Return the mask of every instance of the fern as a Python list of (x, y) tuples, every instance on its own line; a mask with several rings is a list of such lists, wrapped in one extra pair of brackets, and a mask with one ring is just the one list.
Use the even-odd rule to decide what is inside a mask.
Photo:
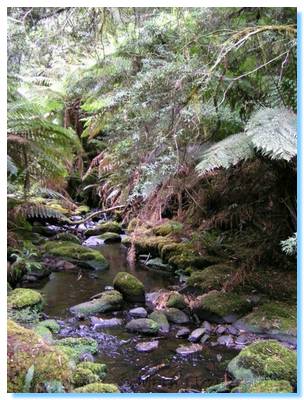
[(283, 241), (281, 241), (281, 245), (283, 252), (287, 254), (288, 255), (293, 255), (297, 253), (297, 232), (295, 232), (292, 236), (287, 239)]
[(50, 219), (65, 220), (66, 218), (62, 213), (55, 209), (41, 204), (37, 204), (29, 203), (26, 202), (16, 207), (15, 210), (16, 214), (21, 214), (23, 217), (28, 218), (37, 218), (46, 220)]
[(255, 113), (250, 119), (246, 126), (245, 131), (241, 133), (233, 135), (213, 145), (202, 153), (202, 159), (196, 168), (199, 174), (202, 175), (207, 172), (220, 167), (227, 168), (236, 164), (240, 161), (254, 157), (254, 150), (260, 151), (263, 156), (273, 159), (290, 161), (297, 153), (297, 142), (296, 115), (292, 112), (285, 108), (264, 108)]

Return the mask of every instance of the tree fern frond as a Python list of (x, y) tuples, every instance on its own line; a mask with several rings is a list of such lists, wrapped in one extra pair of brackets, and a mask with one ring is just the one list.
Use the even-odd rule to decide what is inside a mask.
[(289, 161), (297, 154), (297, 123), (296, 114), (285, 108), (268, 108), (262, 109), (255, 113), (250, 119), (245, 129), (245, 133), (250, 139), (254, 147), (264, 155), (276, 160), (283, 159)]
[(17, 216), (19, 214), (26, 218), (37, 218), (46, 220), (49, 219), (64, 220), (66, 217), (59, 211), (45, 205), (26, 202), (16, 207), (15, 212)]
[(18, 169), (17, 167), (9, 155), (7, 155), (7, 173), (12, 176), (15, 175), (17, 175)]
[(209, 148), (202, 153), (202, 161), (198, 164), (196, 168), (200, 175), (202, 175), (207, 172), (220, 167), (227, 168), (231, 166), (231, 165), (235, 165), (241, 160), (247, 159), (252, 157), (254, 153), (250, 141), (249, 137), (242, 133), (232, 135), (225, 139), (219, 142), (214, 144)]

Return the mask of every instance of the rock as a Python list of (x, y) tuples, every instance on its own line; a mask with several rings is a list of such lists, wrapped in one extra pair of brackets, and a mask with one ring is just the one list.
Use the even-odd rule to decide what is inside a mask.
[(178, 330), (176, 334), (176, 338), (187, 338), (190, 334), (190, 329), (188, 328), (182, 328)]
[(117, 386), (112, 384), (95, 382), (97, 383), (93, 383), (74, 389), (73, 392), (76, 393), (120, 393), (120, 392)]
[(229, 292), (228, 293), (222, 292), (212, 291), (205, 295), (199, 296), (194, 305), (193, 306), (193, 311), (200, 319), (218, 323), (230, 323), (234, 322), (242, 316), (252, 309), (252, 305), (246, 296), (237, 293)]
[(217, 340), (218, 344), (220, 345), (231, 346), (233, 343), (233, 339), (231, 335), (224, 335), (220, 336)]
[(204, 334), (201, 339), (200, 342), (202, 344), (203, 344), (207, 341), (209, 340), (210, 336), (209, 334)]
[(182, 232), (183, 228), (183, 224), (180, 223), (176, 221), (172, 221), (172, 220), (157, 226), (152, 229), (152, 231), (155, 235), (160, 236), (166, 236), (170, 234), (174, 234)]
[(88, 369), (98, 376), (101, 380), (102, 379), (106, 376), (107, 370), (107, 366), (104, 364), (86, 361), (78, 364), (77, 367), (80, 368)]
[(39, 322), (37, 326), (40, 326), (48, 328), (52, 333), (58, 333), (60, 330), (60, 326), (56, 320), (54, 319), (46, 319), (46, 320)]
[(53, 338), (52, 333), (47, 327), (39, 325), (38, 325), (33, 329), (36, 334), (43, 338), (44, 342), (49, 344), (53, 343)]
[(156, 322), (159, 326), (160, 327), (159, 331), (162, 333), (168, 333), (170, 329), (170, 326), (167, 318), (164, 312), (159, 310), (155, 310), (149, 315), (149, 319), (151, 319)]
[(65, 337), (67, 338), (60, 339), (55, 341), (56, 346), (55, 347), (68, 356), (68, 358), (72, 360), (76, 363), (82, 359), (85, 354), (89, 353), (93, 354), (97, 353), (98, 348), (98, 344), (95, 340), (91, 338), (79, 337)]
[(57, 233), (55, 236), (51, 238), (51, 240), (66, 241), (72, 242), (80, 245), (81, 243), (80, 239), (75, 235), (69, 232), (59, 232), (61, 233)]
[(8, 306), (15, 309), (20, 309), (28, 307), (32, 307), (40, 309), (42, 308), (42, 297), (40, 293), (36, 291), (31, 289), (18, 288), (13, 290), (9, 293), (9, 295), (7, 301)]
[(230, 392), (234, 393), (293, 393), (293, 389), (289, 382), (285, 380), (262, 380), (252, 384), (243, 384), (235, 388)]
[(101, 313), (109, 311), (113, 311), (120, 310), (123, 302), (123, 297), (118, 291), (114, 290), (112, 291), (108, 291), (102, 292), (100, 297), (96, 299), (76, 305), (70, 308), (70, 313), (78, 315), (88, 315), (100, 312)]
[(151, 319), (144, 318), (140, 318), (138, 319), (134, 319), (127, 323), (126, 327), (127, 331), (136, 333), (151, 334), (156, 334), (159, 330), (159, 326), (156, 322)]
[(166, 306), (170, 308), (176, 308), (182, 310), (186, 308), (187, 306), (186, 302), (185, 301), (184, 296), (177, 292), (173, 292), (169, 297)]
[(219, 325), (216, 329), (216, 334), (220, 335), (226, 332), (226, 327), (222, 325)]
[(246, 334), (242, 334), (238, 336), (237, 336), (235, 340), (235, 343), (240, 345), (244, 345), (249, 343), (251, 342), (251, 338), (250, 335)]
[(98, 236), (90, 236), (81, 244), (84, 246), (91, 247), (100, 246), (104, 243), (103, 239), (102, 239)]
[(227, 330), (228, 333), (232, 335), (237, 335), (239, 334), (239, 330), (235, 327), (231, 325), (229, 325), (226, 330)]
[[(7, 326), (7, 331), (8, 335), (7, 344), (8, 357), (7, 361), (8, 383), (7, 391), (10, 393), (33, 392), (40, 392), (46, 381), (56, 380), (65, 387), (70, 387), (71, 383), (71, 369), (68, 357), (62, 352), (56, 348), (45, 343), (41, 337), (36, 334), (33, 330), (27, 329), (9, 320)], [(29, 388), (25, 386), (26, 379), (29, 369), (34, 366), (35, 379), (32, 380)]]
[(97, 237), (103, 240), (105, 244), (116, 243), (122, 242), (121, 241), (121, 236), (117, 233), (111, 232), (108, 232), (104, 233)]
[(54, 236), (58, 233), (60, 232), (61, 228), (51, 225), (43, 225), (37, 222), (34, 222), (32, 228), (32, 233), (36, 233), (46, 237), (50, 237)]
[(111, 286), (108, 285), (104, 287), (104, 290), (107, 291), (114, 290), (114, 288), (115, 287)]
[(205, 329), (203, 328), (198, 328), (191, 332), (191, 333), (188, 339), (191, 342), (198, 342), (200, 338), (204, 335), (205, 331)]
[(66, 259), (69, 261), (76, 263), (80, 265), (98, 270), (103, 270), (109, 268), (109, 264), (103, 255), (99, 251), (84, 247), (75, 243), (67, 241), (47, 241), (43, 247), (43, 250), (47, 253), (56, 257)]
[(146, 318), (147, 316), (147, 311), (142, 307), (138, 307), (130, 310), (129, 311), (130, 316), (136, 318)]
[(224, 264), (220, 264), (214, 265), (208, 267), (201, 271), (196, 271), (192, 272), (190, 277), (187, 280), (187, 285), (199, 288), (203, 293), (207, 293), (212, 290), (221, 290), (223, 286), (232, 276), (235, 272), (235, 268), (231, 266)]
[(93, 326), (93, 329), (100, 328), (108, 328), (120, 326), (122, 325), (122, 319), (116, 318), (104, 319), (95, 317), (91, 317), (91, 322)]
[(76, 369), (73, 374), (73, 384), (77, 387), (101, 381), (99, 380), (105, 378), (107, 369), (106, 365), (104, 364), (89, 362), (82, 362), (78, 364)]
[(122, 233), (121, 225), (117, 222), (111, 221), (107, 221), (109, 222), (103, 222), (96, 225), (95, 227), (87, 229), (84, 233), (85, 237), (100, 235), (105, 233), (109, 233), (109, 232), (118, 234)]
[(207, 321), (204, 321), (201, 326), (201, 327), (205, 329), (205, 331), (209, 333), (212, 332), (212, 328), (211, 324)]
[(267, 340), (253, 343), (245, 348), (234, 358), (230, 361), (227, 368), (229, 373), (236, 379), (249, 383), (264, 379), (281, 380), (288, 380), (292, 385), (296, 385), (297, 373), (297, 367), (296, 352), (284, 347), (278, 342), (274, 340)]
[(257, 334), (266, 334), (268, 337), (282, 341), (285, 341), (293, 345), (296, 345), (297, 337), (296, 339), (297, 329), (297, 314), (296, 305), (277, 301), (269, 301), (260, 305), (249, 314), (235, 322), (234, 327)]
[[(132, 243), (134, 243), (136, 254), (136, 255), (145, 254), (149, 255), (152, 257), (159, 257), (161, 250), (162, 246), (164, 246), (171, 242), (172, 241), (168, 238), (157, 236), (139, 236), (132, 239)], [(127, 243), (123, 242), (127, 245)]]
[(145, 302), (145, 292), (144, 285), (134, 276), (126, 272), (120, 272), (114, 277), (113, 285), (115, 289), (122, 293), (124, 299), (128, 301), (135, 302)]
[(161, 258), (157, 257), (158, 258), (153, 258), (149, 260), (145, 263), (146, 267), (150, 268), (150, 269), (163, 271), (168, 272), (173, 272), (173, 268), (169, 264), (165, 264), (163, 263)]
[(137, 343), (135, 347), (137, 351), (142, 352), (149, 352), (155, 350), (157, 347), (158, 349), (159, 342), (160, 341), (157, 340), (153, 341)]
[(190, 321), (188, 316), (182, 311), (178, 309), (174, 308), (169, 308), (164, 310), (168, 320), (169, 321), (173, 323), (178, 324), (189, 323)]
[(176, 349), (176, 353), (181, 354), (179, 355), (184, 355), (184, 356), (188, 355), (202, 351), (203, 347), (199, 344), (190, 344), (192, 345), (180, 346)]

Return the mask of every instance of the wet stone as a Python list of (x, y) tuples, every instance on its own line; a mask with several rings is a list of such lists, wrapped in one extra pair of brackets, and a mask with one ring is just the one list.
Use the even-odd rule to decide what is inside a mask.
[(231, 335), (222, 335), (224, 336), (220, 336), (217, 340), (218, 344), (227, 346), (231, 346), (233, 343), (233, 339)]
[(185, 356), (196, 353), (202, 351), (202, 345), (198, 344), (190, 344), (192, 345), (181, 346), (176, 349), (176, 353), (180, 354), (178, 355), (183, 355)]
[(204, 334), (201, 339), (200, 342), (202, 344), (203, 344), (209, 340), (210, 336), (209, 334)]
[(176, 338), (186, 338), (188, 337), (190, 333), (190, 329), (188, 328), (182, 328), (178, 330), (176, 334)]
[(137, 343), (135, 347), (137, 351), (142, 352), (149, 352), (155, 350), (157, 347), (158, 349), (159, 342), (160, 341), (157, 340), (153, 341)]
[(198, 342), (200, 338), (204, 335), (205, 331), (205, 329), (203, 328), (198, 328), (191, 332), (191, 333), (188, 339), (191, 342)]
[(166, 314), (168, 320), (173, 323), (178, 324), (189, 323), (189, 317), (182, 311), (178, 309), (174, 308), (169, 308), (165, 310), (165, 314)]
[(219, 325), (216, 329), (216, 333), (219, 335), (221, 335), (226, 332), (226, 327), (222, 325)]
[(130, 310), (129, 311), (129, 315), (134, 318), (145, 318), (147, 315), (147, 311), (142, 307), (136, 307), (138, 308), (134, 308)]
[(122, 325), (122, 319), (116, 318), (104, 319), (95, 317), (91, 317), (91, 322), (93, 326), (93, 329), (104, 328), (108, 328), (120, 326)]
[(227, 332), (232, 335), (238, 335), (239, 331), (238, 329), (231, 325), (227, 327)]
[(205, 331), (209, 333), (212, 332), (212, 326), (208, 321), (204, 321), (201, 325), (201, 327), (205, 329)]

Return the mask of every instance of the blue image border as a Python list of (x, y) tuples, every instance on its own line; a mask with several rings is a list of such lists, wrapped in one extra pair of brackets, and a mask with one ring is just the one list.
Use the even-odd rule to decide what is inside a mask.
[(303, 12), (297, 12), (297, 116), (297, 145), (298, 149), (297, 162), (297, 248), (297, 392), (284, 394), (282, 393), (205, 393), (122, 393), (118, 394), (112, 393), (41, 393), (14, 393), (11, 397), (18, 398), (61, 398), (65, 397), (76, 398), (105, 398), (109, 397), (114, 398), (133, 398), (158, 397), (162, 398), (173, 397), (177, 397), (198, 398), (198, 397), (223, 399), (244, 398), (298, 398), (302, 396), (303, 392), (303, 386), (302, 377), (303, 369), (301, 364), (302, 358), (302, 314), (303, 310), (302, 285), (302, 280), (303, 276), (301, 267), (302, 251), (302, 200), (301, 196), (302, 186), (302, 138), (303, 130), (302, 117), (303, 97), (302, 93), (303, 85), (302, 69), (303, 55)]

